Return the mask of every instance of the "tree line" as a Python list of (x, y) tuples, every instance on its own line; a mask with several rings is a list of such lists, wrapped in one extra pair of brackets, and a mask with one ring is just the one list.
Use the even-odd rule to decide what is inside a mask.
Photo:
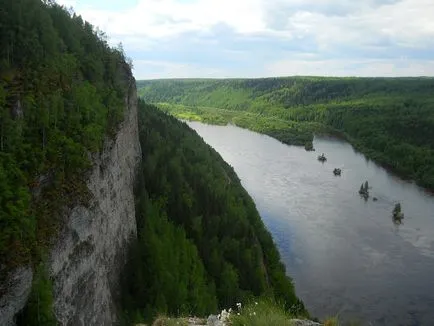
[(131, 72), (122, 49), (110, 47), (104, 34), (72, 11), (68, 10), (52, 1), (28, 0), (3, 0), (0, 5), (0, 103), (0, 279), (12, 267), (31, 262), (33, 257), (41, 257), (41, 251), (58, 228), (58, 217), (61, 208), (75, 201), (85, 201), (88, 197), (83, 176), (90, 166), (89, 153), (100, 152), (105, 135), (114, 135), (118, 124), (122, 120)]
[(147, 101), (158, 104), (178, 116), (193, 114), (207, 122), (222, 121), (224, 109), (232, 114), (223, 120), (257, 131), (265, 133), (289, 144), (301, 145), (311, 143), (314, 133), (322, 132), (337, 133), (347, 138), (355, 146), (369, 157), (407, 178), (414, 179), (418, 184), (434, 190), (434, 100), (432, 96), (434, 92), (434, 78), (337, 78), (315, 77), (283, 77), (281, 78), (213, 80), (171, 80), (139, 81), (139, 94)]

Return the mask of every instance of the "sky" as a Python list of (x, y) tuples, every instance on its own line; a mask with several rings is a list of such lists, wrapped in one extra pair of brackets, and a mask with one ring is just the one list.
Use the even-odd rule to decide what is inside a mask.
[(59, 4), (74, 8), (75, 12), (108, 34), (111, 45), (122, 43), (128, 57), (133, 59), (135, 79), (176, 78), (188, 78), (259, 77), (305, 75), (330, 76), (434, 76), (434, 0), (56, 0)]

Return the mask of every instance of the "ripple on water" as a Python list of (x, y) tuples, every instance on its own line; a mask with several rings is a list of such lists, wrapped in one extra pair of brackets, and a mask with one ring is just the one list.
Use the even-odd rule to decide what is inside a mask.
[[(396, 177), (355, 151), (349, 143), (333, 138), (315, 138), (314, 145), (316, 152), (306, 152), (303, 148), (285, 145), (269, 137), (231, 126), (211, 126), (198, 123), (189, 123), (235, 170), (255, 202), (278, 247), (289, 274), (293, 277), (298, 295), (304, 300), (312, 315), (320, 317), (338, 313), (346, 320), (363, 319), (363, 324), (386, 325), (434, 325), (434, 197), (413, 184)], [(401, 202), (405, 216), (401, 226), (393, 224), (391, 213), (396, 202)], [(364, 201), (358, 194), (359, 187), (365, 180), (369, 180), (371, 194), (379, 201)], [(323, 164), (317, 161), (317, 155), (324, 152), (328, 160)], [(335, 177), (332, 172), (335, 167), (343, 169), (341, 177)]]

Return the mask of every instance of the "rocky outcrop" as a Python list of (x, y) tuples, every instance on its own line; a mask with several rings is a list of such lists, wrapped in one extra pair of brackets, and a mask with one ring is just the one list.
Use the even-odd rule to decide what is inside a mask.
[[(129, 89), (125, 104), (125, 118), (114, 139), (106, 141), (103, 151), (93, 158), (94, 165), (87, 182), (92, 197), (88, 205), (69, 208), (64, 217), (64, 226), (50, 252), (47, 269), (53, 282), (54, 311), (60, 325), (112, 325), (117, 321), (115, 303), (119, 289), (118, 285), (120, 272), (125, 262), (130, 240), (136, 236), (135, 208), (133, 191), (135, 175), (141, 155), (138, 133), (137, 109), (137, 98), (135, 81), (132, 75), (129, 79)], [(14, 317), (24, 306), (30, 293), (32, 282), (32, 268), (20, 268), (10, 275), (4, 287), (0, 287), (0, 325), (14, 325)]]
[[(214, 315), (210, 315), (206, 320), (202, 318), (191, 317), (185, 318), (176, 318), (171, 320), (172, 324), (190, 326), (230, 326), (231, 322), (229, 320), (221, 320), (218, 316)], [(322, 324), (310, 320), (300, 319), (288, 319), (288, 324), (292, 326), (322, 326)], [(162, 318), (156, 320), (151, 326), (166, 326), (170, 324), (170, 318)], [(147, 326), (144, 324), (137, 324), (134, 326)]]
[(16, 313), (23, 309), (26, 303), (31, 290), (33, 273), (31, 267), (28, 266), (19, 268), (8, 277), (5, 283), (0, 285), (0, 325), (5, 326), (15, 325), (13, 319)]
[(50, 269), (53, 282), (55, 315), (61, 325), (112, 325), (116, 320), (115, 300), (117, 295), (120, 272), (125, 262), (129, 242), (136, 234), (135, 210), (133, 189), (136, 170), (141, 154), (138, 136), (137, 107), (137, 98), (134, 78), (132, 79), (126, 105), (125, 118), (114, 140), (106, 142), (104, 150), (94, 161), (95, 165), (88, 182), (88, 187), (93, 196), (89, 207), (80, 206), (74, 207), (68, 215), (65, 227), (51, 253)]

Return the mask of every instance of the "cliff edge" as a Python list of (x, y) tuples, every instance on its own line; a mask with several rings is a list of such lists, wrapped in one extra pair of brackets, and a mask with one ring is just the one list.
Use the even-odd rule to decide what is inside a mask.
[(66, 219), (66, 224), (55, 247), (51, 250), (50, 265), (50, 273), (53, 280), (54, 300), (54, 312), (61, 325), (112, 325), (116, 320), (116, 312), (114, 303), (118, 290), (118, 280), (127, 255), (130, 239), (136, 237), (136, 229), (134, 195), (134, 181), (141, 154), (138, 134), (136, 81), (131, 76), (128, 95), (125, 101), (126, 107), (124, 121), (121, 125), (114, 140), (105, 142), (104, 151), (94, 160), (95, 164), (87, 184), (93, 196), (89, 207), (77, 206), (71, 209)]
[[(129, 74), (129, 89), (125, 101), (124, 120), (120, 125), (114, 139), (106, 139), (103, 151), (93, 157), (93, 167), (86, 182), (92, 197), (88, 205), (69, 208), (63, 218), (64, 224), (54, 246), (49, 250), (48, 268), (53, 284), (54, 308), (55, 315), (60, 325), (112, 325), (117, 319), (115, 303), (119, 290), (119, 280), (120, 272), (125, 262), (130, 240), (136, 236), (134, 193), (134, 181), (141, 154), (138, 132), (136, 87), (134, 78)], [(25, 305), (32, 286), (32, 271), (30, 267), (21, 267), (10, 275), (2, 291), (0, 299), (0, 325), (15, 325), (14, 317)]]

